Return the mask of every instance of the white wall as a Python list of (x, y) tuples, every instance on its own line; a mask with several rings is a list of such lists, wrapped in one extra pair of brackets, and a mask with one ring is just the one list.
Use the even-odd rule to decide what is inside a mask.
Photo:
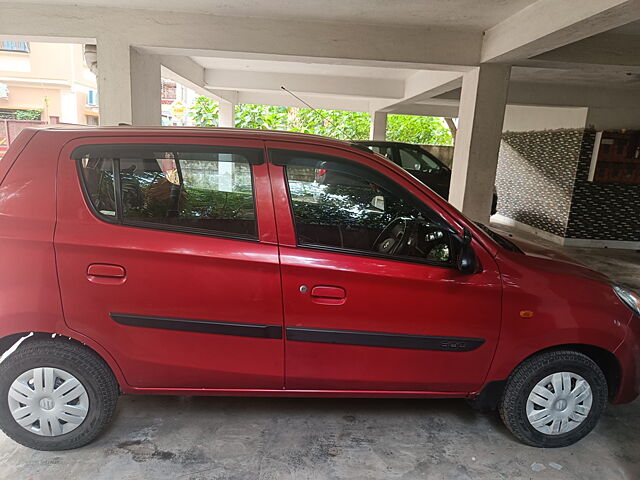
[(640, 109), (633, 104), (626, 108), (584, 107), (548, 107), (538, 106), (508, 105), (506, 109), (503, 132), (539, 131), (561, 129), (573, 129), (592, 128), (596, 130), (616, 130), (621, 129), (640, 130)]
[(630, 108), (590, 108), (587, 118), (587, 125), (597, 130), (615, 130), (619, 129), (640, 130), (640, 108), (636, 105), (630, 105)]
[(505, 113), (505, 118), (503, 126), (503, 132), (514, 132), (537, 131), (563, 129), (577, 129), (584, 128), (587, 123), (588, 109), (581, 107), (547, 107), (512, 105), (507, 105)]

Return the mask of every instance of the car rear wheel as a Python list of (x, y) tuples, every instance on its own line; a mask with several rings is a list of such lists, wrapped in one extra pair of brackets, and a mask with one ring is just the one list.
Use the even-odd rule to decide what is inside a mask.
[(605, 408), (608, 394), (606, 378), (596, 363), (584, 354), (571, 351), (555, 351), (538, 354), (524, 361), (509, 377), (499, 408), (500, 414), (507, 428), (522, 442), (531, 446), (552, 448), (571, 445), (585, 436), (594, 428)]
[(0, 365), (0, 426), (7, 435), (22, 445), (39, 450), (64, 450), (80, 447), (92, 441), (103, 429), (110, 420), (116, 405), (118, 394), (118, 385), (108, 366), (93, 352), (84, 347), (65, 340), (56, 341), (35, 339), (24, 343)]

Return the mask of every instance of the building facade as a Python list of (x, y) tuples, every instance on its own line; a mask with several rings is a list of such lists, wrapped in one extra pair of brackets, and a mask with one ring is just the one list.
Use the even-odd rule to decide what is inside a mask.
[(98, 125), (98, 106), (96, 78), (85, 63), (82, 46), (78, 44), (25, 42), (20, 41), (1, 41), (0, 46), (0, 119), (41, 121), (47, 123), (65, 123), (91, 125)]

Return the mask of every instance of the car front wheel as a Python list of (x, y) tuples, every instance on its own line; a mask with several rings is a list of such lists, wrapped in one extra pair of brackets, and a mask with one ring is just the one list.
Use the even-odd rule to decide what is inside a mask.
[(80, 447), (92, 441), (103, 429), (109, 421), (115, 408), (118, 395), (117, 382), (106, 363), (93, 352), (82, 346), (63, 340), (47, 340), (35, 339), (25, 342), (0, 365), (0, 427), (12, 439), (30, 448), (41, 450), (64, 450)]
[(608, 394), (606, 378), (596, 363), (584, 354), (571, 351), (551, 351), (536, 355), (526, 360), (516, 368), (509, 378), (499, 408), (500, 414), (507, 428), (522, 442), (531, 446), (552, 448), (571, 445), (585, 436), (594, 428), (605, 408)]

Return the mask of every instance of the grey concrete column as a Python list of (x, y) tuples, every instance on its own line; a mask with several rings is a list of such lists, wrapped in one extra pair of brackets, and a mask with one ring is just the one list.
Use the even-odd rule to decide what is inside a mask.
[(161, 68), (159, 59), (153, 55), (146, 55), (141, 53), (117, 36), (106, 35), (98, 38), (97, 47), (97, 78), (99, 97), (100, 125), (117, 125), (121, 123), (136, 125), (161, 126)]
[(131, 47), (130, 56), (131, 92), (131, 102), (132, 124), (140, 126), (161, 126), (161, 65), (158, 57), (154, 55), (143, 54)]
[(100, 119), (100, 125), (117, 125), (121, 123), (132, 124), (131, 95), (130, 47), (128, 42), (122, 40), (116, 35), (102, 35), (97, 40), (97, 80), (99, 99)]
[(376, 111), (372, 111), (371, 114), (371, 122), (370, 139), (373, 140), (383, 141), (386, 140), (387, 118), (387, 113)]
[(231, 102), (220, 100), (219, 103), (219, 118), (218, 127), (235, 127), (235, 104)]
[(511, 68), (507, 65), (493, 64), (484, 64), (465, 73), (463, 79), (459, 111), (459, 120), (453, 162), (453, 168), (450, 188), (449, 201), (471, 219), (484, 222), (489, 220), (494, 185)]

